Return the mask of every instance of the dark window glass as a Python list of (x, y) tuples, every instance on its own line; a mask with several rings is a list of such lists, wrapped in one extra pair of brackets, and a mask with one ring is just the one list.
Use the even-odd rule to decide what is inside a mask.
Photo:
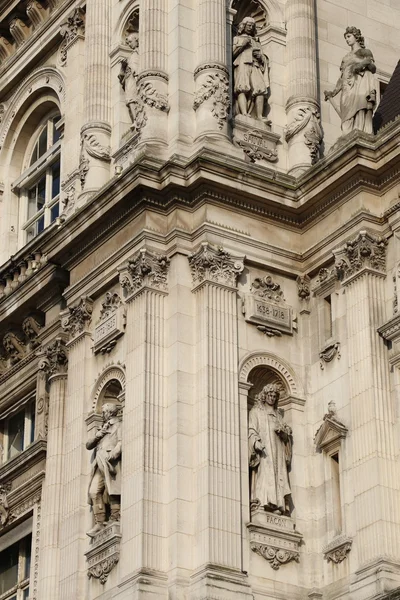
[(46, 183), (46, 178), (45, 176), (38, 182), (37, 187), (37, 209), (38, 211), (42, 209), (45, 203)]
[(37, 190), (36, 185), (35, 187), (30, 189), (28, 195), (28, 217), (29, 219), (35, 215), (37, 211), (37, 205), (36, 196)]
[(21, 411), (9, 419), (8, 424), (8, 457), (9, 459), (15, 456), (23, 450), (24, 444), (24, 433), (25, 415), (25, 411)]
[(31, 443), (34, 441), (35, 423), (35, 407), (36, 406), (32, 405), (31, 412), (31, 423), (30, 434), (29, 443)]
[(18, 583), (18, 568), (19, 546), (19, 541), (0, 553), (0, 595), (11, 589)]
[(37, 224), (37, 232), (38, 234), (42, 232), (44, 229), (44, 216), (42, 216), (38, 219)]
[(38, 158), (39, 158), (45, 154), (47, 150), (48, 138), (47, 127), (47, 123), (46, 125), (39, 137), (38, 144)]
[(55, 144), (60, 138), (61, 134), (60, 130), (57, 130), (55, 126), (55, 124), (59, 121), (61, 117), (59, 116), (52, 118), (53, 128), (53, 144)]
[(60, 191), (60, 163), (58, 160), (57, 162), (53, 164), (51, 168), (52, 172), (52, 193), (51, 197), (52, 199), (59, 195)]
[(30, 574), (31, 562), (31, 555), (32, 539), (32, 535), (30, 535), (22, 541), (25, 545), (25, 562), (24, 579), (25, 579), (29, 578)]
[(59, 215), (59, 203), (57, 202), (51, 209), (51, 224)]

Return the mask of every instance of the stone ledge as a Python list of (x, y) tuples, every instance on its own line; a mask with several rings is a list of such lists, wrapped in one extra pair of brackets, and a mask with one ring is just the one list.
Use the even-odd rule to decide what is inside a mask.
[(293, 561), (300, 562), (300, 547), (303, 541), (303, 536), (295, 530), (295, 522), (289, 517), (278, 515), (260, 510), (258, 510), (252, 514), (253, 521), (247, 525), (249, 532), (250, 546), (252, 551), (266, 559), (274, 570), (278, 570), (283, 565)]
[(105, 584), (111, 571), (119, 560), (119, 555), (121, 535), (119, 522), (113, 522), (105, 527), (103, 530), (93, 537), (90, 548), (85, 554), (88, 564), (88, 575), (89, 579), (93, 577), (97, 579), (103, 584)]

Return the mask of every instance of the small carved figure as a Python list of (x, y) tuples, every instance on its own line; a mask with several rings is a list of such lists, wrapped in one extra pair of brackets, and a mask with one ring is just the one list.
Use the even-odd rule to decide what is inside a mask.
[(340, 67), (341, 75), (333, 91), (325, 91), (325, 100), (330, 100), (341, 91), (340, 110), (335, 107), (341, 119), (342, 134), (346, 134), (356, 129), (368, 133), (373, 134), (372, 115), (376, 100), (376, 85), (375, 76), (376, 68), (372, 52), (365, 48), (364, 38), (360, 30), (355, 27), (347, 27), (344, 37), (351, 50), (343, 59)]
[(127, 32), (126, 39), (126, 44), (131, 48), (132, 52), (129, 58), (121, 60), (121, 69), (118, 78), (125, 93), (126, 103), (132, 123), (132, 129), (139, 132), (145, 124), (147, 119), (143, 104), (140, 100), (137, 83), (137, 79), (139, 64), (138, 47), (139, 49), (139, 36), (137, 32)]
[(251, 494), (250, 501), (253, 508), (263, 507), (267, 511), (282, 514), (290, 515), (289, 498), (291, 494), (288, 473), (291, 461), (292, 451), (292, 430), (283, 420), (282, 414), (278, 407), (278, 402), (280, 394), (277, 384), (267, 384), (257, 396), (255, 404), (249, 414), (249, 461), (251, 472)]
[(234, 94), (236, 101), (236, 113), (244, 115), (253, 116), (258, 120), (264, 120), (264, 110), (267, 96), (270, 85), (268, 71), (268, 58), (264, 53), (259, 39), (256, 35), (256, 21), (251, 17), (245, 17), (239, 25), (238, 30), (238, 35), (234, 37), (233, 44), (234, 90)]
[(118, 415), (120, 408), (117, 404), (105, 403), (102, 408), (104, 424), (86, 444), (88, 450), (94, 449), (93, 465), (89, 487), (89, 503), (93, 508), (95, 523), (94, 527), (86, 534), (90, 537), (94, 537), (106, 524), (107, 513), (110, 521), (119, 521), (120, 517), (121, 475), (120, 469), (121, 453), (121, 420)]
[(8, 489), (4, 486), (0, 486), (0, 527), (4, 527), (6, 524), (8, 519), (9, 513), (9, 509), (7, 497), (7, 493)]

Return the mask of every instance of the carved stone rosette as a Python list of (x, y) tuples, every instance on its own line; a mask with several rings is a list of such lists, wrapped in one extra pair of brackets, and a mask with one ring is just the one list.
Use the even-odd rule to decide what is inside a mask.
[(188, 258), (194, 284), (200, 284), (207, 281), (232, 287), (236, 287), (238, 277), (243, 270), (244, 266), (244, 257), (235, 257), (221, 247), (215, 247), (207, 242), (203, 242), (196, 252), (189, 255)]
[(83, 296), (76, 305), (71, 307), (62, 313), (62, 317), (61, 324), (63, 329), (73, 338), (83, 333), (91, 322), (91, 318), (93, 307), (93, 300), (89, 297)]
[(125, 298), (131, 297), (131, 296), (145, 287), (149, 287), (161, 291), (167, 291), (167, 278), (170, 262), (169, 258), (165, 255), (160, 255), (152, 252), (145, 248), (142, 248), (133, 260), (128, 261), (128, 263), (119, 268), (120, 274), (120, 282)]
[(354, 239), (347, 242), (338, 250), (334, 251), (335, 259), (335, 266), (337, 277), (343, 281), (347, 280), (351, 277), (357, 275), (365, 269), (382, 276), (386, 276), (386, 252), (387, 240), (379, 236), (375, 236), (364, 230), (363, 229)]
[(324, 555), (324, 559), (335, 564), (338, 564), (342, 562), (346, 559), (348, 554), (351, 550), (352, 545), (353, 541), (350, 537), (342, 536), (332, 541), (329, 545), (325, 547), (323, 551)]

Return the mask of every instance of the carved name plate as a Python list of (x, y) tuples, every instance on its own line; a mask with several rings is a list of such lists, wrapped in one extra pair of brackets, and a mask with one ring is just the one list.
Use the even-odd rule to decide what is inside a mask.
[(94, 331), (94, 345), (93, 349), (95, 353), (102, 352), (102, 353), (109, 352), (115, 345), (118, 338), (124, 334), (125, 324), (125, 317), (124, 308), (122, 305), (108, 317), (100, 322), (96, 327)]
[(279, 159), (276, 147), (280, 137), (279, 135), (272, 133), (269, 123), (259, 121), (247, 116), (239, 115), (235, 119), (235, 125), (233, 131), (233, 140), (234, 144), (242, 149), (252, 162), (256, 160), (265, 160), (269, 162), (275, 162)]
[[(290, 518), (276, 516), (265, 513), (264, 517), (261, 513), (257, 523), (257, 515), (252, 515), (252, 521), (248, 526), (250, 541), (250, 546), (253, 552), (266, 559), (274, 570), (278, 569), (283, 565), (291, 561), (299, 562), (300, 556), (299, 549), (302, 542), (302, 535), (295, 531), (295, 525)], [(259, 522), (263, 520), (265, 524), (264, 526)]]
[(245, 318), (247, 322), (259, 325), (265, 325), (281, 332), (286, 333), (291, 335), (293, 332), (292, 313), (292, 309), (288, 306), (276, 304), (276, 303), (251, 295), (246, 295), (245, 300)]
[(89, 551), (85, 553), (88, 563), (88, 577), (99, 579), (102, 584), (106, 582), (109, 574), (119, 560), (120, 541), (121, 537), (120, 530), (120, 525), (117, 521), (106, 527), (94, 537)]

